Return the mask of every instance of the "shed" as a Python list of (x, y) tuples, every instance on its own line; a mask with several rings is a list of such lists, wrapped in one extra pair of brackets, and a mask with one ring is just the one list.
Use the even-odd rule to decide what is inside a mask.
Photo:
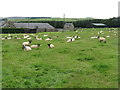
[(92, 26), (95, 27), (106, 27), (106, 24), (100, 23), (92, 23)]
[(74, 30), (74, 26), (73, 23), (65, 23), (64, 28), (66, 30)]

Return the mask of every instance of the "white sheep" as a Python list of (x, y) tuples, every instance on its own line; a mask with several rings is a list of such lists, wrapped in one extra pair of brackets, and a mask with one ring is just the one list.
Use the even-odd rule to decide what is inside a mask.
[(24, 38), (25, 39), (29, 38), (29, 35), (24, 35), (23, 39)]
[(6, 38), (9, 40), (12, 39), (12, 36)]
[(65, 38), (69, 38), (69, 39), (73, 37), (67, 37)]
[(45, 41), (49, 41), (53, 39), (51, 37), (47, 37), (49, 38), (45, 39)]
[(43, 35), (45, 37), (49, 35)]
[(36, 36), (36, 40), (42, 40), (42, 38), (37, 38)]
[(31, 47), (27, 46), (22, 45), (24, 46), (23, 47), (24, 51), (28, 51), (32, 50)]
[(32, 41), (32, 40), (27, 41), (29, 42), (23, 42), (22, 45), (27, 46), (29, 46)]
[(19, 40), (22, 39), (17, 37), (19, 36), (15, 36), (15, 39)]
[(33, 39), (29, 37), (25, 39), (30, 40)]
[(48, 46), (48, 48), (53, 48), (56, 47), (52, 44), (47, 44)]
[(67, 42), (71, 42), (72, 40), (73, 39), (68, 39)]
[(75, 38), (81, 38), (78, 36), (72, 36)]
[(101, 42), (102, 42), (106, 43), (106, 38), (102, 37), (97, 36), (99, 37), (98, 38), (101, 44)]
[(106, 36), (107, 38), (111, 36)]
[(8, 34), (9, 37), (12, 35)]
[(75, 38), (71, 38), (73, 39), (68, 39), (67, 42), (70, 42), (75, 41)]
[(95, 36), (91, 37), (91, 39), (95, 39), (99, 37), (98, 36)]
[(41, 45), (39, 44), (35, 45), (31, 45), (31, 48), (37, 48)]

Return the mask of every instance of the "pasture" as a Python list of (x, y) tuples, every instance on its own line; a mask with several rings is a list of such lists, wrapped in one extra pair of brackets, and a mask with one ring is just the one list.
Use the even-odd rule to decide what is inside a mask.
[[(24, 51), (22, 48), (22, 43), (29, 40), (23, 39), (23, 34), (17, 34), (21, 39), (19, 40), (13, 39), (15, 38), (8, 40), (2, 40), (2, 87), (5, 88), (117, 88), (118, 86), (118, 42), (117, 29), (114, 30), (114, 28), (109, 30), (109, 28), (92, 28), (88, 29), (84, 28), (85, 29), (77, 29), (78, 32), (69, 31), (63, 32), (48, 32), (38, 33), (34, 35), (38, 35), (44, 39), (39, 41), (29, 34), (32, 39), (32, 41), (31, 45), (36, 44), (40, 44), (42, 45), (38, 48), (34, 48), (30, 51)], [(107, 43), (100, 43), (98, 39), (91, 39), (90, 37), (94, 36), (99, 34), (97, 32), (102, 30), (104, 32), (98, 36), (105, 36), (109, 35), (111, 37), (106, 38)], [(74, 36), (76, 35), (80, 37), (73, 42), (66, 42), (68, 39), (64, 37)], [(48, 48), (47, 43), (51, 43), (55, 45), (55, 48)], [(49, 41), (44, 41), (48, 37), (52, 37), (53, 40)], [(4, 34), (1, 36), (5, 37), (9, 34)], [(49, 34), (48, 35), (47, 37), (42, 36), (45, 34)], [(12, 34), (10, 35), (15, 36), (16, 34)]]

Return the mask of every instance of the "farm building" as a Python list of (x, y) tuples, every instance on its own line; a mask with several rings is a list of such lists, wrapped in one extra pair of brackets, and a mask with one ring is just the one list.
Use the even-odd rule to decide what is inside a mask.
[(66, 30), (74, 30), (74, 26), (73, 23), (65, 23), (64, 28)]
[(100, 23), (92, 23), (92, 26), (97, 28), (98, 27), (106, 27), (106, 24)]
[(9, 21), (0, 21), (0, 27), (3, 28), (13, 28), (14, 27), (14, 23)]
[(56, 31), (55, 28), (48, 23), (14, 23), (14, 26), (17, 28), (26, 28), (26, 32), (31, 32), (29, 31), (36, 32), (52, 32)]
[(26, 33), (30, 33), (43, 32), (53, 32), (57, 31), (55, 28), (48, 23), (15, 23), (8, 21), (0, 21), (0, 27), (3, 28), (24, 28), (25, 32)]

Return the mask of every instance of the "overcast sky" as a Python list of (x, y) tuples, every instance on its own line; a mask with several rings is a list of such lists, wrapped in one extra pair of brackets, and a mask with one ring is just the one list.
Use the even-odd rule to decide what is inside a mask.
[(62, 19), (64, 12), (66, 18), (83, 18), (87, 17), (100, 18), (108, 18), (117, 17), (118, 15), (118, 3), (120, 0), (1, 0), (0, 3), (0, 8), (1, 10), (0, 17), (8, 17), (15, 16), (32, 17), (61, 17)]

